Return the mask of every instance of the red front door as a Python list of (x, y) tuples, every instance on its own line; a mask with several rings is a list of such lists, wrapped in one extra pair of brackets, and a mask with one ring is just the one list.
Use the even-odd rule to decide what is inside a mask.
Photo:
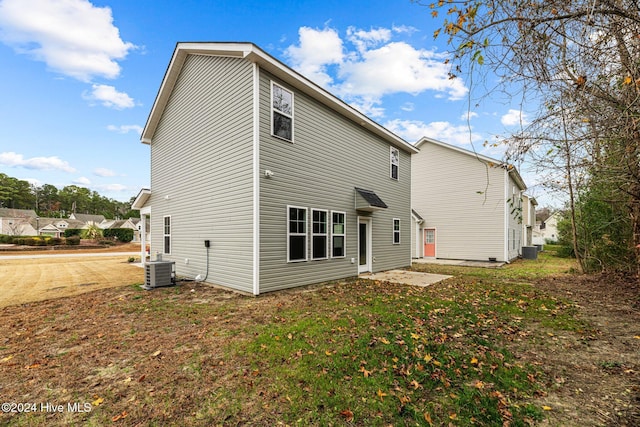
[(436, 257), (436, 229), (424, 229), (424, 257)]

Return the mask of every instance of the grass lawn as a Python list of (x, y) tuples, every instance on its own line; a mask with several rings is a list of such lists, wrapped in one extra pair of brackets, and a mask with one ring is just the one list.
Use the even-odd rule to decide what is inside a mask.
[(531, 282), (550, 275), (568, 276), (573, 263), (544, 252), (537, 261), (519, 261), (500, 269), (487, 269), (414, 264), (415, 270), (454, 275), (451, 279), (426, 288), (354, 279), (270, 294), (254, 298), (190, 283), (149, 292), (133, 287), (101, 290), (80, 296), (4, 308), (0, 313), (6, 339), (0, 342), (0, 394), (6, 402), (51, 403), (67, 407), (70, 403), (88, 404), (89, 411), (36, 412), (0, 414), (0, 423), (11, 425), (228, 425), (449, 425), (522, 426), (539, 424), (554, 408), (545, 404), (544, 398), (554, 383), (544, 368), (523, 356), (531, 350), (544, 351), (554, 348), (550, 338), (562, 334), (588, 335), (590, 326), (580, 318), (576, 304), (536, 288)]

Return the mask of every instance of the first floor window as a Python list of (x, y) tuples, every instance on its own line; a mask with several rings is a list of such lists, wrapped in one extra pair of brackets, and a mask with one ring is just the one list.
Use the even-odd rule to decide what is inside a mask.
[(399, 244), (400, 242), (400, 219), (395, 218), (397, 219), (393, 219), (393, 244)]
[(345, 228), (345, 213), (341, 212), (332, 212), (332, 257), (345, 257), (345, 242), (346, 244), (345, 235), (346, 237)]
[(164, 216), (163, 223), (163, 254), (171, 254), (171, 216)]
[(306, 226), (307, 216), (307, 208), (288, 207), (288, 261), (307, 261), (307, 230)]
[(326, 259), (327, 255), (328, 233), (327, 234), (328, 225), (327, 210), (312, 210), (312, 259)]

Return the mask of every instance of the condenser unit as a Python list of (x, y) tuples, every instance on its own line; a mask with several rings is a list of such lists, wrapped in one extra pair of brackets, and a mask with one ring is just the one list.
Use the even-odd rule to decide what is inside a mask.
[(175, 285), (175, 262), (165, 261), (150, 261), (145, 266), (145, 282), (143, 289), (149, 290), (160, 287), (172, 286)]

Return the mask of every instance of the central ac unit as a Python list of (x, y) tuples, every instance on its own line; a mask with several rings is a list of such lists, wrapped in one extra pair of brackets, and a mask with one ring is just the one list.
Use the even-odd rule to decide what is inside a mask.
[(145, 283), (142, 289), (148, 290), (160, 287), (175, 286), (175, 270), (174, 272), (175, 262), (165, 261), (150, 261), (145, 266)]

